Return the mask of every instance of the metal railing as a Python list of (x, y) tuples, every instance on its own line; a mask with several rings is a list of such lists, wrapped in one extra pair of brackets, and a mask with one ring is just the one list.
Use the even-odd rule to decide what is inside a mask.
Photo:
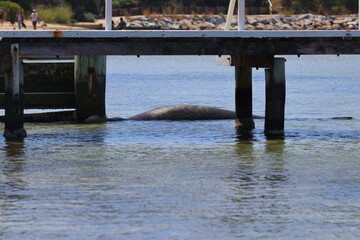
[(105, 0), (105, 30), (112, 30), (112, 0)]

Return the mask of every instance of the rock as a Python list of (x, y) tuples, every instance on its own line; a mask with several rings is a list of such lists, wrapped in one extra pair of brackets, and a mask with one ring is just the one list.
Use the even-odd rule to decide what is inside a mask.
[(307, 19), (305, 19), (304, 22), (305, 25), (308, 26), (313, 24), (313, 20)]
[(167, 23), (173, 23), (173, 19), (169, 17), (164, 17), (162, 20)]
[(222, 24), (226, 22), (225, 18), (223, 18), (218, 16), (214, 16), (210, 18), (209, 21), (211, 23), (217, 26)]
[(136, 21), (131, 21), (128, 26), (130, 27), (139, 28), (143, 27), (144, 26), (142, 22), (139, 20), (134, 20)]
[(335, 20), (334, 19), (334, 24), (341, 24), (339, 25), (343, 24), (344, 21), (339, 19)]
[(292, 22), (296, 22), (300, 20), (301, 20), (299, 16), (298, 15), (294, 15), (290, 17), (290, 21)]
[(258, 30), (265, 30), (266, 28), (266, 26), (264, 24), (260, 23), (256, 26), (257, 31)]
[(277, 24), (283, 24), (284, 22), (284, 20), (285, 18), (281, 16), (274, 16), (272, 23), (273, 22)]
[(276, 30), (275, 26), (271, 24), (267, 24), (269, 25), (264, 25), (266, 26), (266, 30)]
[(216, 28), (216, 25), (210, 22), (205, 22), (206, 28), (208, 30), (212, 30)]
[(219, 25), (215, 28), (218, 30), (224, 30), (225, 28), (226, 23), (223, 23)]
[(322, 15), (320, 15), (316, 17), (319, 19), (317, 20), (324, 21), (328, 20), (328, 17)]
[(298, 16), (299, 18), (299, 20), (312, 19), (314, 19), (315, 18), (313, 14), (309, 13), (307, 14), (303, 14)]
[(192, 25), (192, 21), (189, 19), (183, 19), (179, 21), (179, 24), (188, 25), (186, 26)]
[(283, 24), (282, 29), (285, 30), (290, 30), (293, 28), (288, 24)]
[(246, 25), (246, 30), (256, 30), (256, 27), (252, 25)]
[[(352, 29), (358, 29), (358, 20), (356, 15), (335, 16), (328, 16), (308, 14), (303, 14), (299, 15), (294, 15), (290, 17), (286, 17), (281, 15), (246, 15), (246, 29), (251, 30), (329, 30)], [(148, 27), (159, 27), (165, 30), (177, 29), (186, 30), (224, 30), (226, 19), (222, 16), (215, 15), (211, 16), (198, 16), (178, 17), (168, 17), (170, 16), (156, 18), (152, 17), (130, 17), (126, 19), (129, 27), (137, 28)], [(238, 20), (235, 15), (232, 20), (231, 29), (233, 30), (237, 30), (238, 24)]]
[(328, 30), (334, 29), (332, 30), (341, 30), (341, 25), (337, 23), (335, 24), (333, 24), (331, 29)]
[(334, 23), (332, 21), (326, 20), (327, 21), (323, 21), (323, 24), (327, 26), (330, 26)]
[(358, 25), (358, 21), (355, 21), (351, 22), (346, 23), (349, 25)]
[(351, 17), (347, 17), (345, 18), (344, 18), (343, 22), (351, 22), (355, 21), (355, 18)]
[(169, 28), (171, 29), (175, 29), (176, 30), (180, 29), (180, 24), (178, 22), (174, 22), (174, 23), (168, 25)]
[(146, 24), (147, 27), (154, 28), (157, 26), (156, 23), (152, 22), (150, 22)]
[(268, 19), (258, 19), (259, 22), (266, 25), (270, 24), (270, 20)]
[(84, 123), (92, 124), (95, 123), (103, 123), (107, 120), (104, 118), (100, 117), (96, 115), (92, 115), (94, 116), (91, 116), (84, 121)]
[(23, 139), (27, 137), (27, 133), (25, 129), (23, 128), (19, 129), (14, 131), (15, 132), (11, 132), (7, 129), (4, 129), (4, 131), (3, 136), (8, 140), (16, 140)]
[(248, 16), (247, 18), (246, 16), (247, 23), (251, 25), (256, 26), (258, 24), (258, 20), (254, 17), (252, 16)]

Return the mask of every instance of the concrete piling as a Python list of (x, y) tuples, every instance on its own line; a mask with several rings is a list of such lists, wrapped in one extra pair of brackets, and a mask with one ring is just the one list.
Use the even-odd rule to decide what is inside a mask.
[(250, 131), (255, 128), (255, 124), (253, 119), (252, 98), (252, 67), (243, 67), (235, 66), (235, 77), (236, 81), (235, 92), (235, 102), (236, 114), (235, 129), (243, 131)]
[(106, 75), (106, 56), (75, 56), (75, 82), (76, 116), (76, 120), (80, 122), (100, 122), (106, 120), (105, 99)]
[(275, 58), (273, 63), (270, 68), (265, 70), (266, 80), (266, 99), (265, 122), (265, 134), (270, 135), (284, 135), (284, 126), (285, 106), (286, 92), (285, 69), (285, 58)]

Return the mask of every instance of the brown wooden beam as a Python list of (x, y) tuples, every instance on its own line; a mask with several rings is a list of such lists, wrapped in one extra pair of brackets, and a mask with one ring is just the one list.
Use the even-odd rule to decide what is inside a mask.
[(272, 64), (272, 63), (274, 56), (270, 56), (258, 55), (260, 56), (254, 55), (240, 56), (232, 55), (221, 55), (223, 56), (219, 56), (216, 58), (216, 62), (218, 65), (233, 66), (249, 67), (260, 68), (269, 68)]
[[(52, 92), (42, 93), (24, 93), (24, 109), (74, 109), (76, 105), (75, 102), (75, 92)], [(5, 106), (5, 94), (0, 93), (0, 109), (3, 109)]]
[[(318, 54), (360, 54), (360, 38), (355, 38), (348, 40), (339, 37), (327, 38), (221, 38), (209, 38), (119, 38), (106, 38), (102, 39), (84, 38), (79, 39), (69, 38), (13, 39), (10, 42), (18, 42), (21, 47), (20, 52), (21, 56), (48, 56), (59, 57), (63, 55), (69, 56), (74, 55), (271, 55), (295, 55)], [(3, 39), (3, 44), (7, 44), (10, 39)]]

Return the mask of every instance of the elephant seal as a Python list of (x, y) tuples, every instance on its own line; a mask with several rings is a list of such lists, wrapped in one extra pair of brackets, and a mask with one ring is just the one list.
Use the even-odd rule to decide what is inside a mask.
[(235, 119), (235, 112), (216, 108), (199, 106), (195, 105), (175, 105), (171, 106), (167, 106), (151, 110), (128, 118), (128, 120), (148, 121), (165, 120), (173, 121), (184, 120), (208, 120), (231, 119)]
[(128, 118), (128, 120), (149, 121), (166, 120), (170, 121), (189, 120), (187, 121), (196, 120), (216, 120), (231, 119), (235, 119), (235, 112), (233, 111), (225, 110), (216, 108), (200, 106), (196, 105), (174, 105), (170, 106), (167, 106), (151, 110)]

